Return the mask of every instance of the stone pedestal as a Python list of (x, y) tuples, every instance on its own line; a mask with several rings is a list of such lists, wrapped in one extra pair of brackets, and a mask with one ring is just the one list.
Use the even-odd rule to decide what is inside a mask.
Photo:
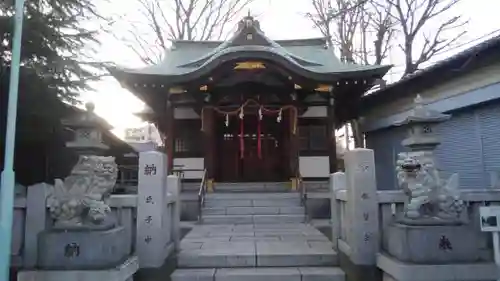
[(19, 272), (17, 276), (17, 281), (93, 281), (133, 281), (133, 276), (139, 268), (137, 256), (131, 256), (117, 266), (105, 269), (97, 270), (24, 270)]
[(126, 232), (123, 227), (115, 227), (107, 230), (53, 230), (45, 231), (39, 234), (38, 240), (39, 244), (38, 253), (38, 264), (40, 268), (47, 269), (70, 269), (74, 270), (81, 269), (95, 269), (110, 268), (118, 265), (129, 257), (130, 242), (127, 238)]
[(388, 247), (387, 252), (398, 260), (404, 262), (419, 264), (439, 264), (462, 263), (482, 261), (483, 256), (476, 243), (478, 239), (476, 233), (472, 231), (465, 225), (444, 225), (426, 226), (408, 225), (396, 223), (388, 227)]

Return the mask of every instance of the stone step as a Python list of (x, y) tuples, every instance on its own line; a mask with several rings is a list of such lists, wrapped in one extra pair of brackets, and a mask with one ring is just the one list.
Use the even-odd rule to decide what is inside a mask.
[(206, 196), (207, 200), (214, 199), (232, 199), (230, 200), (237, 199), (295, 199), (299, 198), (299, 194), (296, 192), (291, 192), (289, 193), (263, 193), (265, 194), (259, 193), (239, 193), (235, 194), (231, 193), (210, 193), (206, 194)]
[(176, 269), (171, 276), (171, 281), (258, 281), (266, 280), (275, 281), (345, 281), (345, 274), (339, 267), (299, 267), (297, 268), (287, 267), (281, 268), (217, 268), (195, 269)]
[(216, 192), (229, 193), (254, 192), (266, 192), (264, 193), (273, 192), (289, 192), (291, 188), (290, 182), (258, 182), (254, 183), (216, 183), (214, 188)]
[(205, 208), (201, 211), (203, 215), (267, 215), (290, 214), (304, 214), (304, 207), (290, 206), (292, 207), (221, 207)]
[[(302, 246), (303, 242), (290, 243), (288, 242), (263, 241), (255, 242), (242, 241), (230, 242), (220, 242), (215, 240), (211, 243), (212, 247), (220, 247), (216, 249), (207, 248), (182, 250), (178, 255), (177, 264), (179, 268), (217, 268), (232, 267), (236, 268), (245, 267), (283, 267), (318, 266), (318, 267), (338, 265), (338, 259), (337, 255), (332, 249), (326, 248), (322, 249), (306, 247)], [(325, 245), (328, 243), (318, 241), (319, 245)], [(225, 248), (230, 245), (233, 248)], [(296, 247), (294, 248), (284, 248), (286, 247)]]
[(202, 214), (202, 223), (205, 224), (263, 224), (269, 224), (292, 223), (301, 223), (305, 222), (305, 214), (289, 214), (267, 215), (259, 215), (255, 214), (241, 215), (210, 215)]
[(208, 198), (205, 202), (205, 207), (211, 208), (214, 207), (279, 207), (298, 206), (302, 205), (298, 196), (294, 198), (282, 198), (260, 199), (214, 199)]
[(338, 265), (337, 254), (328, 238), (309, 224), (294, 223), (284, 224), (244, 224), (198, 225), (182, 239), (177, 259), (179, 268), (214, 268), (237, 267), (267, 267), (334, 266)]

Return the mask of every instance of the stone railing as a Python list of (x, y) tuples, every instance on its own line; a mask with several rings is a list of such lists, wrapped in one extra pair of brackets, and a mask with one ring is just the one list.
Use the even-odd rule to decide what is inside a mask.
[[(462, 190), (462, 198), (467, 206), (467, 213), (464, 214), (470, 228), (477, 232), (479, 237), (481, 237), (481, 241), (476, 241), (482, 246), (487, 247), (490, 239), (490, 235), (485, 233), (481, 233), (479, 221), (479, 207), (490, 205), (500, 205), (500, 190), (485, 189), (483, 190)], [(380, 235), (379, 247), (383, 249), (387, 248), (388, 238), (385, 228), (395, 220), (397, 214), (402, 213), (406, 197), (401, 190), (395, 191), (377, 191), (378, 207), (378, 214), (381, 237)], [(337, 210), (337, 223), (335, 224), (337, 228), (335, 232), (337, 239), (339, 239), (339, 247), (350, 253), (350, 248), (346, 241), (350, 241), (348, 227), (348, 215), (346, 211), (347, 205), (347, 190), (344, 189), (335, 191), (335, 201), (334, 205)]]
[[(330, 178), (332, 223), (332, 239), (335, 246), (341, 255), (341, 263), (351, 265), (344, 268), (353, 280), (380, 280), (381, 272), (384, 280), (398, 281), (405, 280), (424, 280), (428, 281), (437, 280), (496, 280), (498, 270), (493, 261), (493, 251), (490, 234), (480, 232), (479, 207), (487, 205), (500, 205), (500, 190), (495, 189), (473, 190), (461, 190), (461, 198), (466, 204), (465, 210), (462, 214), (462, 219), (465, 223), (465, 231), (473, 233), (474, 241), (460, 241), (464, 243), (473, 243), (478, 257), (477, 262), (460, 264), (451, 262), (438, 264), (428, 263), (414, 264), (400, 261), (388, 254), (386, 250), (391, 242), (389, 238), (389, 228), (402, 213), (407, 196), (401, 190), (389, 191), (377, 191), (375, 184), (375, 165), (371, 162), (373, 158), (373, 151), (366, 149), (356, 149), (346, 153), (346, 173), (339, 172), (332, 174)], [(444, 251), (454, 251), (456, 245), (448, 245)], [(416, 244), (413, 251), (421, 250)], [(440, 251), (440, 245), (436, 245), (436, 252)], [(464, 254), (457, 251), (456, 255)], [(359, 273), (365, 274), (360, 277)]]
[[(33, 268), (37, 267), (38, 247), (38, 237), (39, 233), (50, 229), (52, 222), (46, 200), (46, 184), (37, 184), (27, 188), (27, 193), (26, 197), (16, 197), (14, 207), (14, 215), (12, 232), (11, 261), (12, 266), (23, 268)], [(137, 195), (112, 195), (108, 202), (111, 208), (112, 212), (116, 217), (117, 223), (125, 228), (130, 242), (130, 253), (133, 253), (135, 246), (133, 243), (136, 232), (135, 222), (137, 203)]]
[[(144, 175), (139, 175), (139, 194), (112, 195), (106, 200), (116, 218), (117, 224), (124, 227), (128, 238), (131, 255), (136, 254), (139, 259), (140, 268), (158, 267), (162, 265), (166, 257), (172, 253), (178, 246), (180, 229), (180, 200), (178, 192), (180, 183), (178, 177), (162, 175), (165, 170), (158, 160), (165, 158), (164, 154), (157, 152), (141, 153), (142, 171), (146, 163), (153, 165), (157, 164), (156, 174)], [(26, 195), (22, 195), (15, 198), (12, 234), (11, 259), (12, 266), (21, 269), (29, 269), (38, 267), (38, 234), (44, 231), (50, 230), (53, 222), (50, 215), (46, 198), (48, 189), (46, 184), (37, 184), (26, 188)]]

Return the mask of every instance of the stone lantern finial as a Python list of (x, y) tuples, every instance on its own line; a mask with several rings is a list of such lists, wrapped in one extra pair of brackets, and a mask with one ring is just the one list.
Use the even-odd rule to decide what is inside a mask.
[(87, 111), (87, 112), (92, 113), (94, 112), (95, 108), (95, 104), (92, 102), (87, 102), (85, 105), (85, 107)]
[(424, 115), (425, 116), (427, 112), (426, 112), (424, 108), (422, 96), (421, 98), (420, 94), (417, 94), (417, 95), (414, 100), (414, 105), (413, 114), (417, 116), (422, 115)]
[(417, 95), (414, 100), (415, 107), (419, 106), (422, 107), (423, 107), (423, 100), (420, 94), (417, 94)]

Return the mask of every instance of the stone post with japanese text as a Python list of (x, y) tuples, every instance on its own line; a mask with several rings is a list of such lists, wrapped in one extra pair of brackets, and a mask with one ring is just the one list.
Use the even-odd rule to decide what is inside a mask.
[(349, 228), (346, 241), (350, 248), (350, 260), (356, 265), (376, 265), (376, 255), (379, 249), (379, 234), (378, 203), (376, 183), (374, 153), (372, 149), (357, 148), (346, 152), (344, 157), (346, 174), (345, 172), (347, 191), (347, 203), (346, 210), (349, 221)]
[(169, 231), (165, 228), (171, 225), (168, 221), (167, 214), (168, 199), (167, 184), (167, 169), (168, 161), (167, 157), (164, 153), (156, 151), (140, 152), (139, 162), (137, 214), (136, 252), (138, 256), (140, 268), (152, 268), (162, 266), (169, 252), (165, 249), (170, 240)]

